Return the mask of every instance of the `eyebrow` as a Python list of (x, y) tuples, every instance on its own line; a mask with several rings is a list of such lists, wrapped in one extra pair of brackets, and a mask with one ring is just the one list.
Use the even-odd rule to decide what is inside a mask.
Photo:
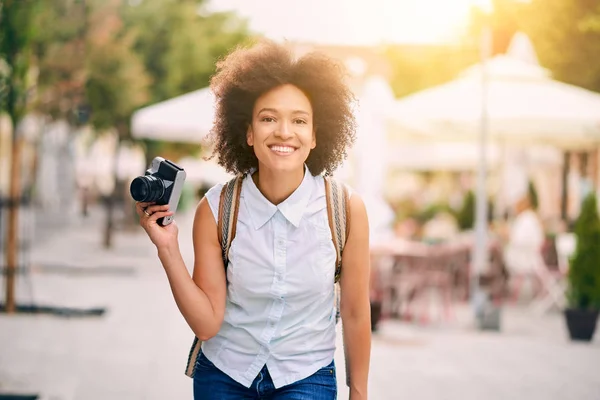
[[(267, 112), (278, 113), (279, 111), (273, 108), (263, 108), (256, 114), (259, 114), (263, 112)], [(309, 112), (302, 110), (294, 110), (293, 109), (292, 114), (300, 114), (308, 116), (310, 115)]]

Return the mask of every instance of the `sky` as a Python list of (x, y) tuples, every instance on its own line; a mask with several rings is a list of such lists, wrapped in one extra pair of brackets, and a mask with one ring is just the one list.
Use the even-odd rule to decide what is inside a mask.
[(369, 45), (388, 43), (452, 43), (465, 29), (471, 5), (488, 8), (490, 0), (210, 0), (209, 10), (218, 11), (234, 10), (241, 16), (247, 18), (251, 29), (277, 40), (285, 39), (290, 40), (332, 44)]

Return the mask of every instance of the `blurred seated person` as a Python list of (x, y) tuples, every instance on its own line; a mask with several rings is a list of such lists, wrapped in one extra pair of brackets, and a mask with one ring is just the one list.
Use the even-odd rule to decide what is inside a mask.
[(515, 300), (518, 297), (520, 288), (525, 279), (531, 279), (533, 284), (538, 284), (537, 280), (535, 276), (535, 268), (543, 264), (541, 250), (545, 240), (545, 235), (543, 227), (539, 217), (532, 206), (531, 196), (527, 189), (527, 184), (517, 183), (516, 181), (515, 185), (519, 185), (519, 190), (515, 196), (516, 200), (514, 204), (515, 217), (510, 224), (508, 231), (508, 240), (504, 250), (504, 261), (509, 274)]

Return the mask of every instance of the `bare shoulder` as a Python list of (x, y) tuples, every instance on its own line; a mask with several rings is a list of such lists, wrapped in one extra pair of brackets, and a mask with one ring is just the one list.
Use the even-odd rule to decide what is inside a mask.
[(358, 193), (349, 189), (349, 207), (350, 217), (349, 221), (350, 225), (350, 231), (349, 236), (353, 236), (360, 232), (361, 233), (366, 233), (368, 237), (368, 217), (366, 207), (362, 198)]
[(225, 281), (224, 268), (217, 230), (217, 224), (210, 208), (208, 199), (205, 196), (198, 204), (195, 215), (193, 229), (194, 264), (193, 279), (196, 283), (212, 300), (217, 299), (224, 301)]
[(203, 197), (198, 204), (196, 208), (194, 222), (194, 227), (198, 224), (203, 222), (205, 223), (211, 220), (216, 223), (215, 219), (212, 216), (212, 211), (207, 197)]
[(192, 233), (194, 245), (196, 251), (200, 250), (199, 247), (203, 247), (209, 245), (214, 246), (218, 244), (217, 222), (208, 200), (205, 196), (197, 205), (195, 213)]

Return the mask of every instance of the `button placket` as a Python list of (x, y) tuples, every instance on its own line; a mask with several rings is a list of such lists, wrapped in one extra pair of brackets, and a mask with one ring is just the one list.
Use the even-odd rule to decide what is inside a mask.
[(259, 372), (265, 364), (268, 359), (270, 355), (270, 351), (264, 346), (261, 346), (260, 350), (256, 357), (254, 361), (249, 368), (244, 376), (249, 380), (253, 380), (254, 378)]
[(270, 343), (277, 328), (277, 325), (283, 315), (285, 288), (284, 277), (285, 279), (286, 258), (287, 254), (286, 249), (287, 238), (286, 237), (287, 230), (286, 221), (279, 211), (273, 220), (274, 234), (274, 274), (271, 289), (273, 299), (266, 326), (260, 338), (266, 343)]

